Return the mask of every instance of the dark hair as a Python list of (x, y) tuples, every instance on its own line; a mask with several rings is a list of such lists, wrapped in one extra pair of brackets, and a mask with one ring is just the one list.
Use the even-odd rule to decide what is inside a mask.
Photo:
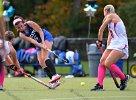
[(6, 31), (5, 34), (5, 40), (9, 41), (14, 38), (15, 38), (15, 36), (13, 32), (11, 31)]
[(24, 22), (26, 21), (22, 18), (24, 17), (19, 16), (15, 15), (17, 16), (14, 16), (14, 20), (18, 18), (19, 18)]
[[(23, 23), (27, 22), (22, 18), (24, 17), (18, 16), (14, 16), (14, 20), (19, 18), (23, 21), (21, 21)], [(15, 25), (18, 25), (20, 22), (19, 20), (19, 22), (16, 22)]]

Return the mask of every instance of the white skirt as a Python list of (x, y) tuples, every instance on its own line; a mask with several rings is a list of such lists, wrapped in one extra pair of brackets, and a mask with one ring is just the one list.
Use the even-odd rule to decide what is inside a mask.
[(127, 59), (129, 57), (128, 48), (128, 43), (120, 43), (117, 41), (112, 42), (114, 41), (112, 41), (108, 47), (107, 45), (107, 49), (117, 50), (125, 54), (125, 56), (121, 58), (123, 59)]

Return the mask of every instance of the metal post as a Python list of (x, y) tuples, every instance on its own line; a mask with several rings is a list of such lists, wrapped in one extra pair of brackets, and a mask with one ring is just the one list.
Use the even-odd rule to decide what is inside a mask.
[(90, 35), (91, 25), (91, 16), (90, 14), (89, 19), (88, 30), (88, 39)]
[(9, 30), (9, 24), (10, 18), (6, 16), (4, 18), (6, 25), (6, 30)]

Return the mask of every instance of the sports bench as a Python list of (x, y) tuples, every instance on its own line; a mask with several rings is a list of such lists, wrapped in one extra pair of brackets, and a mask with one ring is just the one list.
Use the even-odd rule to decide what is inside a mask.
[[(24, 68), (24, 70), (26, 66), (27, 67), (32, 66), (33, 68), (33, 73), (32, 71), (33, 75), (35, 75), (35, 72), (38, 67), (39, 67), (41, 66), (37, 63), (38, 64), (28, 64), (24, 63), (26, 64), (20, 63), (20, 66)], [(65, 66), (66, 67), (70, 67), (71, 71), (71, 75), (72, 73), (72, 69), (75, 64), (54, 64), (56, 68), (57, 67), (61, 67)]]

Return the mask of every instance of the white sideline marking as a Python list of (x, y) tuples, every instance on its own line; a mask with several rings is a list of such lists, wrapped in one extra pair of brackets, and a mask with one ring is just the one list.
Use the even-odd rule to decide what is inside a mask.
[(73, 99), (71, 100), (82, 99), (99, 99), (112, 98), (136, 98), (136, 96), (100, 96), (98, 97), (80, 97), (66, 98), (57, 98), (43, 99), (37, 99), (40, 100), (70, 100)]

